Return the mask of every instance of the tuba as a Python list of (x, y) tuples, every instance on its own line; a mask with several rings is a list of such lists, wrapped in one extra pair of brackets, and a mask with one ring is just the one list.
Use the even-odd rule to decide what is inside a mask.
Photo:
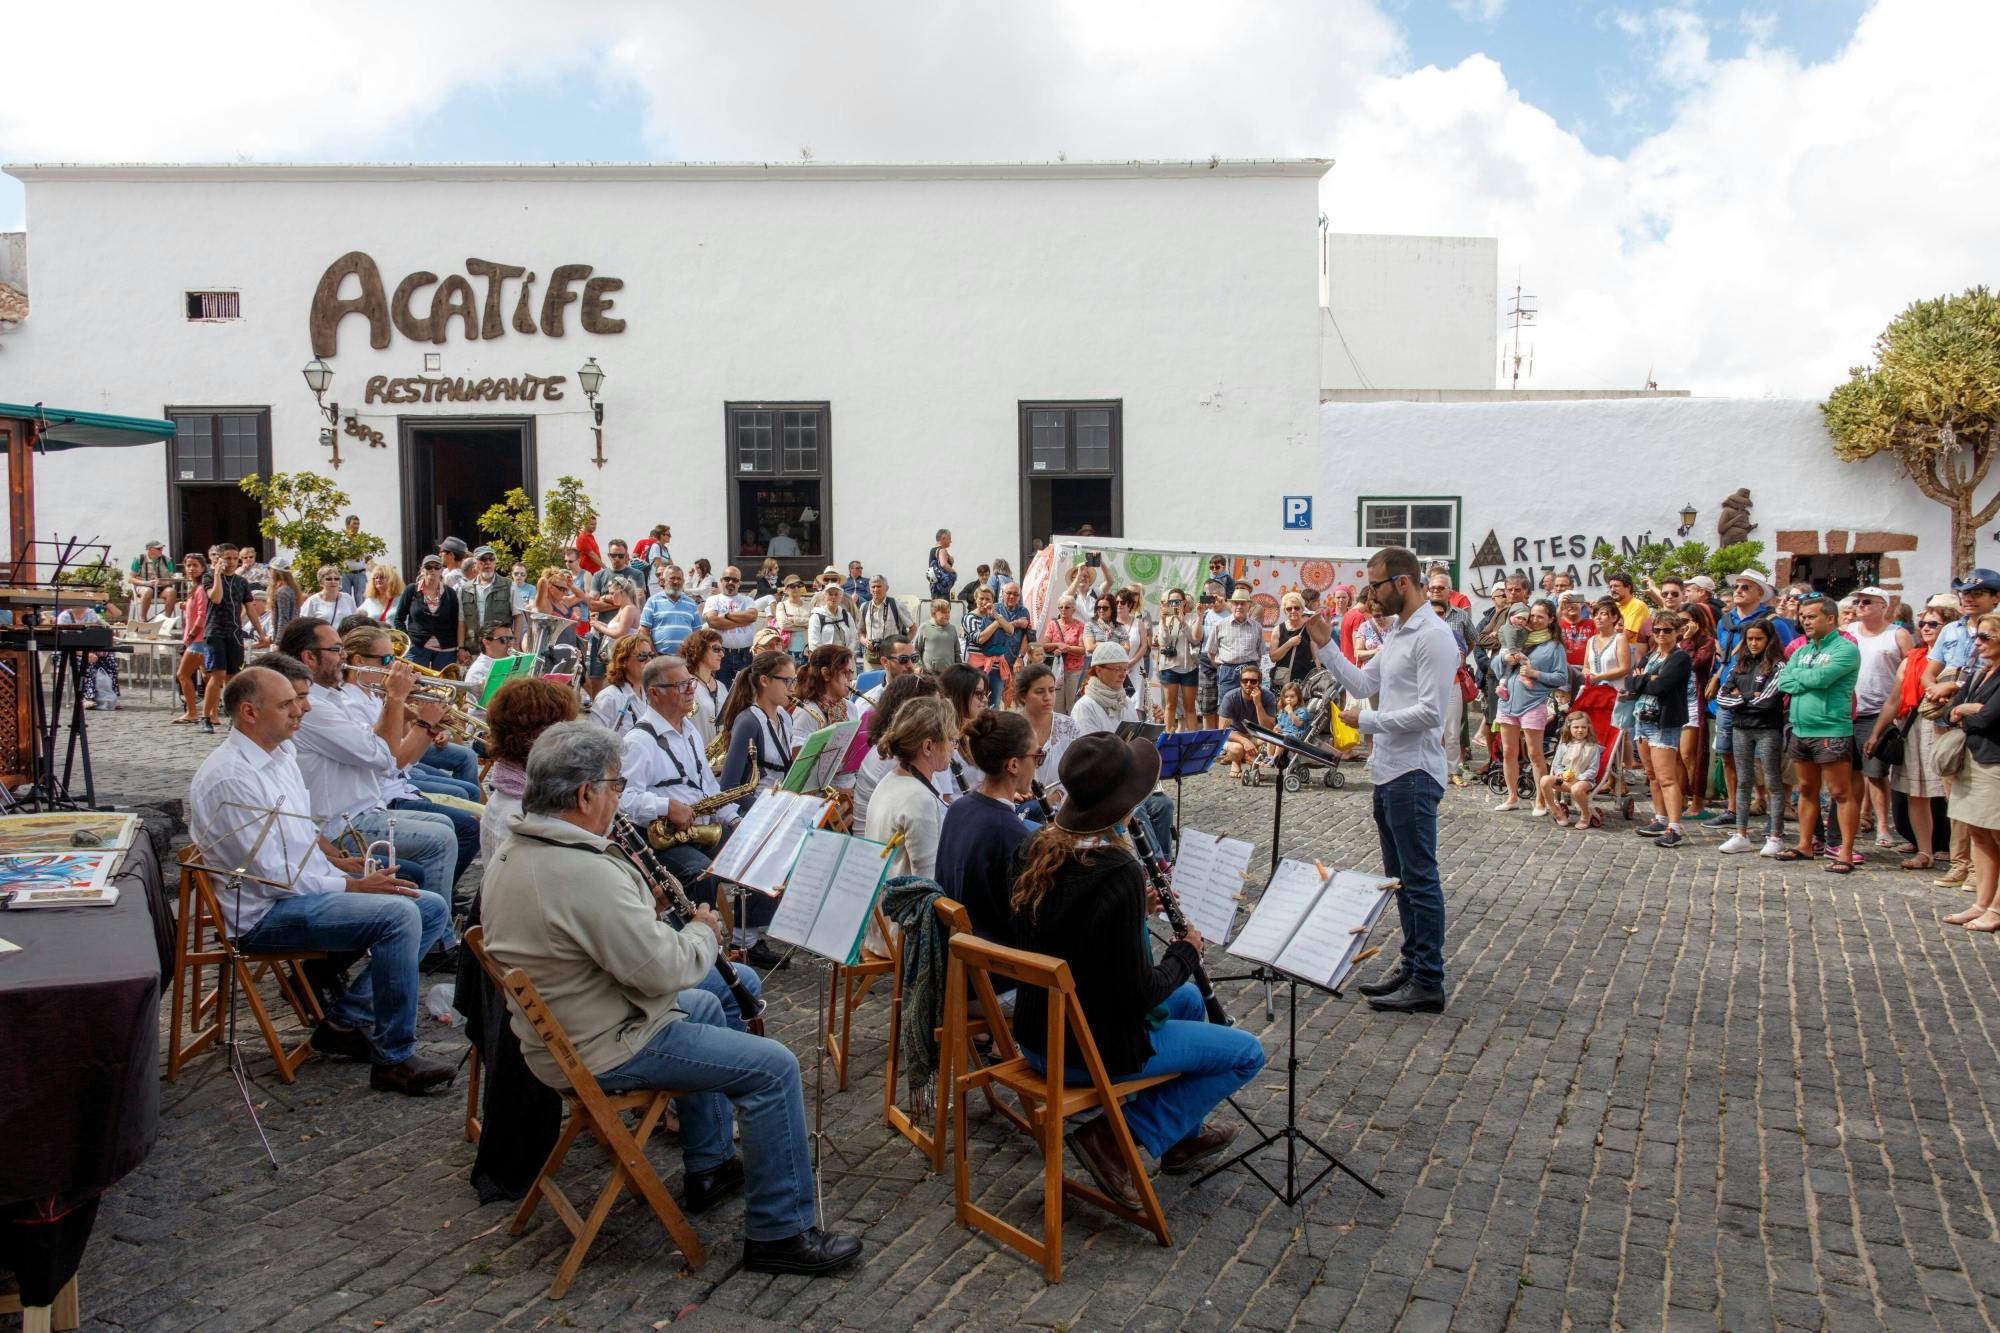
[[(676, 829), (668, 818), (664, 816), (651, 821), (646, 830), (646, 840), (654, 850), (661, 851), (683, 844), (692, 845), (705, 852), (712, 852), (721, 842), (724, 829), (718, 824), (690, 824), (686, 829)], [(747, 781), (737, 787), (704, 798), (690, 807), (692, 816), (698, 819), (729, 806), (755, 790), (760, 780), (760, 769), (753, 759)]]

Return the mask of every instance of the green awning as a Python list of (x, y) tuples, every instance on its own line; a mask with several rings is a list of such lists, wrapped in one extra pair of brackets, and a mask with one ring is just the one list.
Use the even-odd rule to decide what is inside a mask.
[(49, 408), (0, 402), (0, 417), (42, 424), (41, 446), (51, 452), (77, 448), (131, 446), (172, 438), (177, 430), (172, 421)]

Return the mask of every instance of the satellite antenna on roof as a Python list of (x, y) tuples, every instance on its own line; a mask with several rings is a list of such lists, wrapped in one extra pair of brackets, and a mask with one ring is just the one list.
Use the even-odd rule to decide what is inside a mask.
[(1539, 311), (1534, 302), (1538, 299), (1532, 294), (1525, 294), (1517, 282), (1507, 312), (1509, 329), (1512, 335), (1512, 351), (1503, 352), (1502, 372), (1511, 371), (1510, 387), (1518, 390), (1524, 359), (1531, 378), (1533, 363), (1533, 345), (1529, 346), (1524, 357), (1520, 336), (1522, 327), (1536, 325)]

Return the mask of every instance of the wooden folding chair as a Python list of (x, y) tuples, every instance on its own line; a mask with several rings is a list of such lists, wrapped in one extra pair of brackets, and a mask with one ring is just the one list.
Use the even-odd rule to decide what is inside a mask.
[[(176, 927), (175, 973), (170, 1009), (170, 1036), (166, 1078), (173, 1082), (183, 1066), (204, 1049), (222, 1038), (227, 1016), (222, 1007), (224, 968), (231, 968), (284, 1083), (294, 1083), (298, 1066), (312, 1055), (311, 1032), (325, 1016), (300, 964), (328, 956), (322, 951), (261, 952), (238, 949), (229, 936), (212, 877), (192, 862), (198, 850), (191, 845), (178, 854), (181, 869)], [(307, 1032), (289, 1050), (279, 1035), (257, 986), (268, 975)], [(213, 985), (207, 983), (204, 971), (214, 967)]]
[[(1174, 1079), (1177, 1073), (1112, 1082), (1092, 1038), (1066, 961), (1004, 947), (961, 932), (950, 941), (950, 972), (947, 983), (947, 1042), (954, 1053), (962, 1048), (970, 1024), (968, 987), (987, 1015), (1000, 1013), (991, 978), (995, 975), (1048, 992), (1045, 1070), (1035, 1071), (1024, 1053), (980, 1067), (964, 1067), (954, 1077), (951, 1132), (955, 1171), (956, 1220), (962, 1225), (974, 1226), (1042, 1264), (1048, 1282), (1061, 1280), (1063, 1199), (1071, 1194), (1151, 1232), (1161, 1246), (1171, 1246), (1170, 1234), (1146, 1168), (1121, 1111), (1124, 1098)], [(972, 1203), (965, 1119), (966, 1096), (996, 1083), (1014, 1092), (1037, 1122), (1034, 1133), (1044, 1159), (1044, 1237), (1039, 1240)], [(1063, 1127), (1069, 1118), (1092, 1109), (1101, 1109), (1141, 1198), (1141, 1210), (1129, 1210), (1094, 1187), (1069, 1178), (1063, 1171)], [(1072, 1085), (1065, 1081), (1065, 1034), (1074, 1034), (1090, 1082)]]
[[(947, 1118), (957, 1072), (984, 1064), (975, 1040), (989, 1037), (998, 1059), (1004, 1061), (1019, 1055), (1009, 1026), (998, 1009), (988, 1010), (976, 1001), (969, 1006), (965, 1027), (954, 1042), (946, 1024), (935, 1028), (940, 1047), (934, 1122), (928, 1131), (896, 1101), (903, 994), (901, 961), (898, 957), (891, 998), (889, 1041), (885, 1068), (884, 1113), (886, 1122), (926, 1153), (933, 1174), (943, 1174), (947, 1137)], [(948, 936), (971, 932), (970, 916), (962, 904), (948, 898), (938, 898), (933, 907)], [(984, 1090), (989, 1106), (1024, 1130), (1034, 1132), (1030, 1119), (1001, 1100), (990, 1083)]]
[(66, 1333), (80, 1326), (80, 1305), (77, 1279), (74, 1275), (56, 1295), (51, 1306), (28, 1307), (22, 1303), (14, 1275), (0, 1269), (0, 1314), (21, 1313), (23, 1333)]
[[(521, 1235), (544, 1196), (574, 1239), (546, 1294), (551, 1301), (563, 1297), (620, 1193), (628, 1188), (652, 1210), (684, 1257), (689, 1271), (699, 1270), (706, 1262), (706, 1250), (646, 1157), (643, 1149), (678, 1091), (645, 1089), (621, 1094), (604, 1094), (527, 976), (518, 967), (502, 972), (484, 948), (483, 927), (472, 927), (462, 939), (487, 974), (531, 1024), (570, 1086), (563, 1095), (568, 1113), (563, 1131), (511, 1222), (510, 1235)], [(575, 1142), (587, 1129), (611, 1160), (611, 1174), (586, 1216), (580, 1214), (554, 1179)], [(627, 1110), (638, 1114), (636, 1129), (628, 1131), (621, 1116)]]
[(895, 976), (900, 970), (896, 933), (877, 906), (872, 911), (873, 921), (888, 944), (889, 954), (878, 953), (864, 945), (860, 962), (850, 965), (836, 964), (829, 982), (823, 1029), (823, 1042), (837, 1076), (837, 1091), (845, 1091), (848, 1082), (853, 1012), (877, 980), (884, 976)]

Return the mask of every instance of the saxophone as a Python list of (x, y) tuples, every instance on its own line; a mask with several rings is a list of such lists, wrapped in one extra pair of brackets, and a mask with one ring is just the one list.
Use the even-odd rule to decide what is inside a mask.
[[(646, 840), (654, 850), (663, 851), (678, 845), (691, 844), (705, 852), (712, 852), (722, 841), (723, 829), (721, 825), (692, 823), (684, 829), (676, 829), (669, 818), (662, 816), (651, 821), (646, 830)], [(732, 804), (753, 792), (759, 784), (760, 772), (758, 764), (752, 759), (747, 780), (739, 786), (702, 799), (690, 807), (692, 816), (698, 819)]]

